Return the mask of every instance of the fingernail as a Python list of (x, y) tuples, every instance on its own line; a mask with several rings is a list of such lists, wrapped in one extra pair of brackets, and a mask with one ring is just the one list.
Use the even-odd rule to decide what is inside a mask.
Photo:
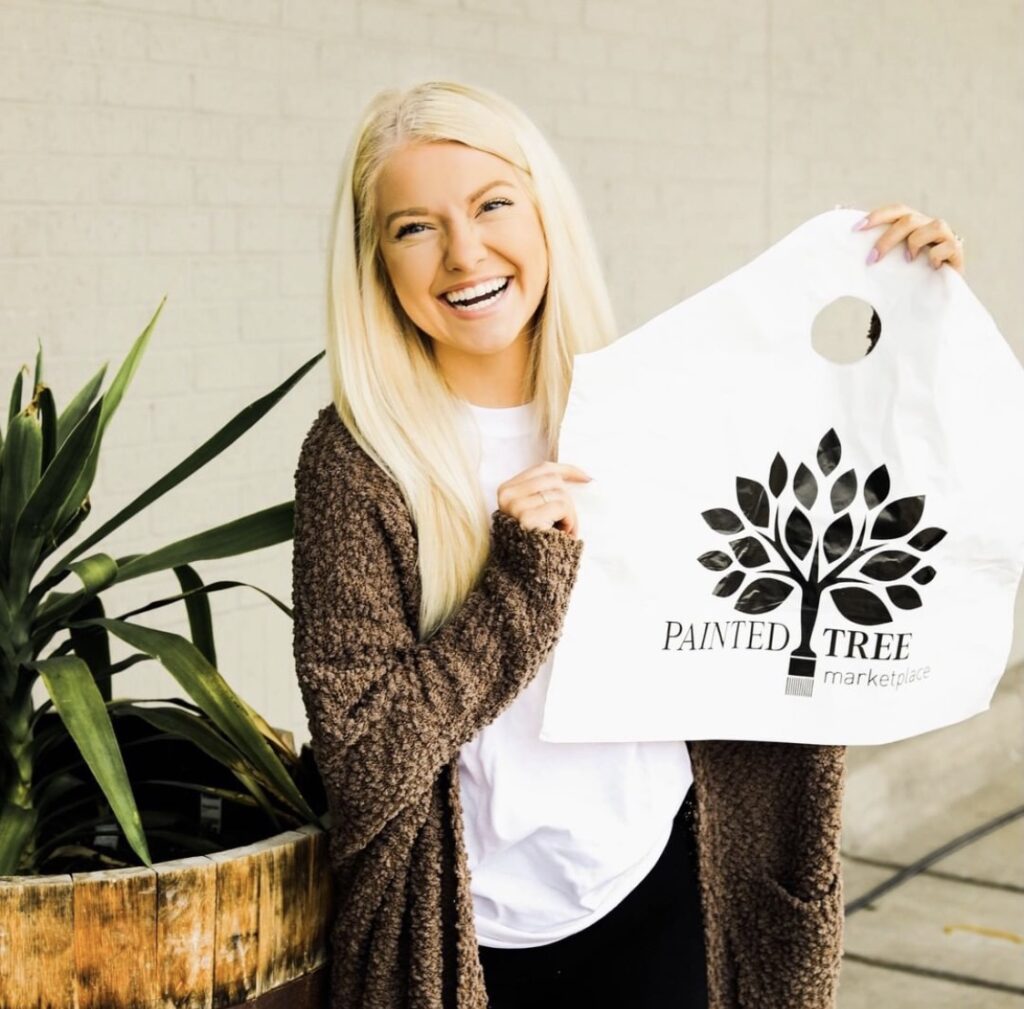
[(862, 230), (867, 224), (869, 220), (870, 215), (867, 215), (856, 223), (851, 230)]
[(870, 265), (876, 261), (879, 257), (878, 248), (873, 247), (867, 258), (866, 263)]
[(912, 259), (912, 255), (909, 247), (904, 247), (904, 253), (906, 261), (910, 262)]

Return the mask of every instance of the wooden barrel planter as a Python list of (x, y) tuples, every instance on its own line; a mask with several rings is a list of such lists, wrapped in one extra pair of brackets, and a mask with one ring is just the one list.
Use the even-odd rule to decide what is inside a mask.
[(39, 876), (0, 876), (0, 1009), (69, 1009), (124, 1009), (254, 1007), (261, 1009), (323, 1009), (328, 1003), (328, 927), (333, 908), (326, 833), (312, 824), (242, 847), (135, 868)]

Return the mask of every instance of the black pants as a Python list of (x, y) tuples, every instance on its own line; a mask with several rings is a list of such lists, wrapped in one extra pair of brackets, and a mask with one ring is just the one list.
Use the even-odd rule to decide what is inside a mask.
[(696, 851), (692, 829), (693, 785), (677, 813), (666, 849), (651, 871), (612, 911), (582, 931), (547, 945), (522, 948), (478, 947), (491, 1009), (544, 1009), (576, 1005), (596, 1009), (707, 1009), (704, 932), (698, 885)]

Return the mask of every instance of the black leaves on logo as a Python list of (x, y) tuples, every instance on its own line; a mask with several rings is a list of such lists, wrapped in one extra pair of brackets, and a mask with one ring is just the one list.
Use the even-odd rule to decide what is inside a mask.
[(844, 514), (830, 524), (826, 530), (823, 539), (824, 550), (827, 561), (831, 563), (836, 561), (846, 554), (850, 547), (853, 537), (853, 524), (849, 514)]
[(902, 609), (914, 609), (919, 608), (922, 604), (921, 598), (917, 591), (911, 587), (903, 585), (897, 585), (895, 586), (887, 586), (886, 591), (889, 597), (894, 604)]
[(769, 504), (767, 495), (762, 484), (749, 478), (737, 477), (736, 483), (737, 499), (742, 512), (751, 523), (758, 527), (767, 528), (769, 521)]
[(915, 534), (913, 538), (908, 541), (908, 545), (914, 549), (925, 551), (929, 550), (943, 539), (946, 535), (946, 530), (934, 527), (930, 527), (922, 530)]
[(727, 575), (719, 581), (713, 590), (713, 594), (720, 597), (727, 597), (733, 594), (743, 582), (745, 575), (744, 571), (736, 570)]
[[(822, 484), (809, 467), (800, 462), (792, 476), (781, 453), (775, 453), (766, 485), (749, 477), (736, 477), (736, 497), (741, 515), (728, 508), (714, 508), (701, 514), (712, 530), (727, 535), (744, 534), (728, 543), (742, 569), (757, 569), (772, 562), (764, 543), (769, 543), (793, 572), (771, 571), (793, 581), (752, 574), (746, 588), (747, 570), (731, 569), (734, 560), (723, 550), (709, 550), (697, 558), (709, 571), (726, 572), (713, 589), (714, 596), (727, 597), (739, 592), (734, 609), (751, 614), (767, 613), (781, 605), (799, 584), (802, 588), (805, 608), (814, 605), (828, 593), (841, 614), (852, 623), (871, 627), (894, 619), (883, 597), (853, 579), (839, 577), (845, 568), (866, 556), (858, 575), (884, 585), (889, 602), (900, 610), (913, 610), (923, 605), (919, 592), (908, 584), (894, 584), (909, 575), (917, 585), (926, 585), (937, 576), (934, 566), (919, 567), (920, 553), (931, 549), (948, 534), (938, 527), (923, 528), (911, 537), (924, 515), (925, 495), (907, 496), (888, 503), (892, 483), (886, 465), (877, 466), (862, 483), (862, 495), (869, 512), (875, 512), (869, 539), (891, 541), (908, 537), (907, 549), (879, 549), (880, 545), (863, 546), (870, 516), (856, 518), (856, 527), (850, 512), (861, 485), (853, 467)], [(809, 514), (825, 487), (834, 517), (820, 540), (827, 564), (838, 566), (830, 573), (819, 577), (814, 529)], [(837, 474), (842, 456), (842, 445), (834, 429), (829, 429), (816, 447), (816, 463), (825, 480)], [(775, 529), (782, 518), (780, 498), (790, 478), (797, 505), (785, 521), (782, 543), (769, 534), (747, 535), (744, 521), (766, 531), (772, 522), (772, 499), (776, 501)], [(815, 559), (807, 576), (795, 570), (792, 559), (803, 560), (814, 550)], [(803, 619), (803, 635), (808, 638), (815, 622)]]
[(743, 524), (740, 518), (731, 510), (723, 508), (716, 508), (702, 512), (702, 516), (710, 527), (715, 531), (725, 534), (734, 534), (743, 531)]
[(846, 587), (833, 590), (831, 597), (840, 613), (849, 620), (860, 625), (870, 626), (889, 622), (892, 618), (886, 606), (871, 591), (857, 587)]
[(797, 557), (803, 559), (810, 550), (813, 539), (813, 532), (811, 524), (807, 516), (798, 509), (794, 509), (787, 520), (784, 531), (784, 535), (786, 542)]
[(732, 562), (732, 558), (727, 554), (721, 551), (713, 550), (705, 553), (698, 557), (698, 561), (707, 568), (714, 571), (721, 571), (731, 566)]
[(801, 505), (808, 511), (812, 508), (817, 496), (818, 487), (817, 482), (811, 472), (804, 464), (800, 463), (794, 476), (793, 487), (794, 493)]
[(882, 550), (868, 559), (862, 567), (861, 572), (869, 577), (879, 581), (895, 581), (909, 573), (918, 563), (919, 558), (902, 550)]
[(876, 518), (871, 533), (872, 539), (892, 539), (908, 535), (916, 527), (923, 513), (925, 498), (924, 494), (899, 499), (885, 506)]
[(857, 478), (854, 470), (850, 469), (838, 478), (832, 487), (830, 496), (833, 513), (839, 513), (849, 506), (855, 498), (857, 490)]
[(838, 437), (834, 429), (829, 429), (822, 439), (817, 449), (817, 460), (820, 470), (825, 476), (829, 476), (839, 463), (841, 456), (841, 445)]
[(764, 577), (752, 581), (737, 600), (735, 604), (735, 610), (750, 614), (758, 614), (768, 612), (778, 607), (789, 595), (793, 589), (792, 585), (773, 578)]
[(890, 480), (887, 468), (884, 464), (875, 469), (868, 477), (864, 486), (864, 499), (870, 511), (884, 502), (890, 491)]
[(745, 567), (750, 568), (760, 567), (770, 562), (769, 555), (760, 541), (754, 537), (748, 536), (730, 542), (730, 546), (734, 552), (738, 561)]
[(769, 487), (773, 497), (778, 498), (785, 486), (788, 475), (788, 471), (785, 462), (780, 453), (777, 452), (772, 464), (769, 477)]

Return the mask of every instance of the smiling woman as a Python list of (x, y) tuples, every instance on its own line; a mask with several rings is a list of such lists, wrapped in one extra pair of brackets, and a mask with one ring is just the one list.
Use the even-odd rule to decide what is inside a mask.
[[(551, 743), (538, 738), (555, 649), (583, 553), (571, 491), (587, 474), (558, 458), (558, 435), (576, 357), (612, 342), (616, 325), (582, 203), (555, 152), (523, 111), (492, 92), (451, 82), (430, 82), (376, 95), (361, 120), (342, 169), (330, 244), (327, 352), (334, 401), (321, 409), (304, 440), (295, 474), (293, 561), (294, 656), (317, 765), (325, 786), (336, 915), (331, 932), (331, 1009), (507, 1009), (583, 1003), (594, 1009), (734, 1009), (738, 1005), (828, 1009), (834, 1002), (841, 946), (842, 903), (837, 878), (843, 751), (840, 747), (710, 741)], [(780, 902), (781, 881), (821, 898)]]
[[(518, 405), (527, 397), (526, 380), (532, 328), (547, 283), (548, 261), (543, 229), (533, 199), (513, 166), (494, 155), (461, 143), (409, 143), (392, 153), (377, 180), (382, 256), (394, 293), (407, 316), (428, 338), (441, 374), (457, 397), (487, 407)], [(390, 210), (413, 200), (425, 204), (402, 210)]]

